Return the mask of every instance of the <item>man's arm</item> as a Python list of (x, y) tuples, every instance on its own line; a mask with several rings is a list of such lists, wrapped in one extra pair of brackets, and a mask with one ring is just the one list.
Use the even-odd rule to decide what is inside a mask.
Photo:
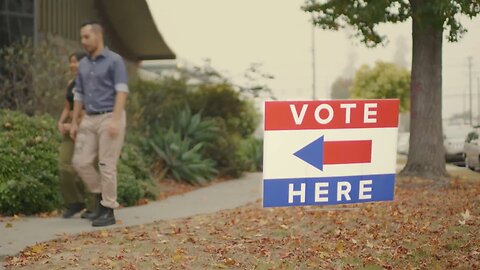
[(116, 136), (119, 132), (120, 123), (122, 115), (124, 111), (127, 97), (129, 92), (128, 85), (128, 77), (126, 67), (122, 59), (120, 59), (114, 63), (114, 83), (116, 92), (116, 96), (115, 101), (112, 118), (112, 122), (109, 129), (111, 136)]
[(127, 92), (119, 92), (117, 91), (116, 95), (114, 108), (112, 117), (114, 121), (119, 122), (120, 122), (121, 118), (123, 112), (125, 107), (126, 101), (128, 94)]
[(112, 116), (112, 120), (108, 130), (110, 134), (113, 138), (119, 134), (120, 128), (121, 119), (125, 106), (128, 93), (126, 92), (119, 92), (117, 91), (116, 95), (114, 108)]

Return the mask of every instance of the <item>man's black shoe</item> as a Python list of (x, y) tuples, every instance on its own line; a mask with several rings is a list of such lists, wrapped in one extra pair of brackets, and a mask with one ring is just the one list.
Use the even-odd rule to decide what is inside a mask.
[(114, 214), (114, 210), (111, 208), (106, 207), (100, 204), (100, 216), (92, 221), (92, 226), (97, 227), (105, 226), (114, 225), (116, 222)]
[(102, 197), (101, 193), (96, 193), (98, 194), (93, 194), (94, 196), (94, 203), (95, 207), (94, 211), (87, 215), (86, 213), (84, 217), (92, 221), (98, 218), (101, 214), (101, 201)]

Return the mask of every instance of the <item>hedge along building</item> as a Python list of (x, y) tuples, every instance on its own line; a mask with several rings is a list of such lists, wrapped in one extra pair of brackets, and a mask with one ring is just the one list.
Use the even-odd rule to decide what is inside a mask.
[(128, 62), (138, 64), (141, 60), (175, 59), (175, 54), (169, 47), (158, 30), (145, 0), (19, 0), (0, 0), (0, 47), (19, 40), (24, 36), (32, 38), (35, 44), (50, 37), (74, 43), (79, 45), (79, 28), (83, 22), (91, 20), (99, 21), (105, 27), (105, 42), (108, 47), (122, 55)]

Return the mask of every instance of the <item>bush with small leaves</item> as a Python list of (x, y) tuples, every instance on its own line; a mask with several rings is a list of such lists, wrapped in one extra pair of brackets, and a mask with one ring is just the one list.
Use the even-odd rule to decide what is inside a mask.
[[(32, 214), (51, 211), (62, 207), (63, 201), (60, 194), (58, 174), (58, 148), (60, 144), (61, 137), (56, 128), (56, 120), (48, 115), (30, 117), (23, 113), (0, 109), (0, 215), (27, 214)], [(142, 198), (155, 199), (158, 193), (158, 188), (153, 181), (140, 152), (137, 147), (128, 142), (124, 146), (118, 165), (118, 194), (119, 202), (125, 206), (135, 205)]]

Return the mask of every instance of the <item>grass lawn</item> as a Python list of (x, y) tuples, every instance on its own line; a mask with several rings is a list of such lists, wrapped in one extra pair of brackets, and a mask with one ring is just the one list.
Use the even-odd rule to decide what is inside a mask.
[(342, 206), (262, 209), (259, 202), (235, 209), (216, 213), (171, 221), (162, 221), (147, 225), (88, 233), (74, 236), (65, 236), (59, 239), (29, 247), (16, 256), (5, 258), (6, 269), (209, 269), (480, 269), (480, 174), (463, 171), (459, 173), (452, 172), (453, 177), (448, 188), (432, 189), (430, 183), (416, 179), (397, 179), (395, 201)]

